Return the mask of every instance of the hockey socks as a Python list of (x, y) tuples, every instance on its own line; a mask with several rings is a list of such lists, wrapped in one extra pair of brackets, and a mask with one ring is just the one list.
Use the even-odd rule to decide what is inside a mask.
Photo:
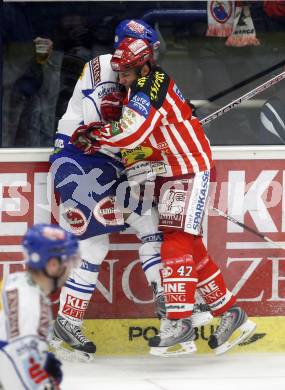
[(213, 261), (210, 256), (206, 256), (203, 260), (202, 266), (197, 265), (197, 269), (199, 281), (197, 285), (197, 289), (202, 298), (204, 299), (205, 303), (209, 305), (211, 312), (213, 316), (219, 316), (233, 306), (236, 301), (235, 296), (228, 290), (226, 286), (221, 272), (217, 265)]
[(167, 319), (179, 319), (188, 317), (192, 314), (195, 298), (194, 299), (197, 280), (197, 274), (191, 254), (182, 257), (165, 260), (163, 262), (164, 267), (162, 271), (163, 279), (164, 294), (167, 313)]

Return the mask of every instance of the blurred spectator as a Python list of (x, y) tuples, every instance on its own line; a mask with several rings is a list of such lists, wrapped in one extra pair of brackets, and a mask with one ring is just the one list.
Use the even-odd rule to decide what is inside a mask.
[[(94, 57), (111, 51), (115, 25), (122, 19), (133, 17), (140, 18), (148, 10), (170, 8), (179, 10), (196, 8), (206, 10), (207, 2), (192, 1), (148, 2), (59, 2), (4, 2), (3, 9), (2, 35), (3, 39), (3, 85), (2, 134), (3, 146), (52, 146), (56, 122), (66, 110), (66, 106), (84, 64)], [(206, 19), (190, 20), (177, 17), (172, 19), (159, 18), (159, 28), (168, 48), (159, 62), (182, 86), (182, 92), (196, 101), (198, 117), (203, 117), (272, 77), (270, 73), (257, 80), (216, 99), (208, 99), (215, 95), (275, 65), (285, 59), (284, 20), (285, 1), (251, 1), (242, 3), (250, 5), (250, 13), (261, 45), (238, 48), (225, 46), (226, 38), (214, 37), (205, 37), (207, 26)], [(213, 145), (257, 144), (261, 142), (255, 129), (259, 120), (260, 107), (250, 108), (246, 105), (236, 109), (213, 122), (206, 127), (206, 131)], [(49, 43), (49, 57), (41, 63), (36, 55), (35, 49), (39, 44), (38, 37), (41, 42)], [(260, 98), (268, 100), (268, 93)], [(205, 104), (209, 100), (213, 102)]]
[[(33, 29), (26, 3), (3, 3), (4, 27), (3, 80), (3, 101), (2, 146), (8, 147), (21, 146), (47, 146), (52, 145), (53, 139), (56, 102), (59, 91), (59, 80), (62, 57), (62, 52), (52, 49), (52, 41), (47, 37), (38, 37)], [(38, 53), (39, 50), (47, 52)]]
[(63, 56), (61, 69), (60, 86), (60, 90), (57, 102), (55, 117), (55, 122), (56, 124), (66, 110), (67, 104), (71, 96), (77, 80), (83, 68), (85, 63), (89, 61), (92, 57), (93, 31), (86, 18), (80, 15), (72, 13), (68, 13), (63, 16), (60, 22), (56, 35), (60, 37), (60, 46), (63, 52)]
[[(24, 4), (18, 4), (16, 5), (8, 3), (3, 4), (3, 59), (3, 114), (2, 132), (3, 146), (14, 146), (20, 118), (25, 102), (34, 89), (38, 88), (38, 76), (29, 72), (31, 63), (34, 56), (33, 35), (31, 26), (27, 17), (26, 17)], [(18, 93), (14, 92), (15, 82), (19, 80), (17, 87)], [(21, 31), (14, 26), (21, 26)], [(30, 84), (31, 79), (34, 81)], [(24, 82), (28, 79), (28, 83)]]
[(61, 18), (59, 30), (56, 35), (61, 36), (61, 44), (64, 54), (62, 63), (60, 85), (60, 91), (57, 103), (56, 114), (56, 123), (62, 116), (66, 110), (68, 102), (73, 92), (74, 87), (80, 75), (85, 64), (93, 58), (100, 55), (112, 52), (113, 48), (113, 41), (114, 29), (117, 24), (117, 19), (112, 16), (106, 16), (98, 20), (92, 20), (78, 14), (68, 13)]

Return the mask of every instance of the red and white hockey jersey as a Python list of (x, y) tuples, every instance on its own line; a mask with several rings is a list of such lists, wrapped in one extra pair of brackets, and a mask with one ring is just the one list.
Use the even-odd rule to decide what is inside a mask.
[(163, 176), (175, 176), (209, 170), (213, 164), (209, 142), (200, 123), (196, 117), (192, 117), (192, 111), (182, 94), (172, 79), (160, 67), (154, 67), (149, 75), (138, 79), (130, 89), (128, 102), (124, 108), (121, 120), (105, 126), (101, 130), (99, 141), (102, 145), (117, 146), (123, 149), (122, 155), (127, 166), (131, 166), (139, 161), (163, 161), (166, 170), (157, 174)]

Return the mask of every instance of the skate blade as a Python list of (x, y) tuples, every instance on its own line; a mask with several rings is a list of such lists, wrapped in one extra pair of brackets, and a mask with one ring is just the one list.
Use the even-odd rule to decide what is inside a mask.
[(190, 317), (192, 324), (193, 327), (200, 327), (207, 324), (213, 320), (213, 318), (212, 314), (208, 311), (209, 312), (201, 312), (192, 314), (192, 316)]
[[(63, 360), (71, 362), (80, 362), (87, 363), (92, 362), (95, 358), (95, 354), (86, 353), (86, 352), (73, 349), (61, 340), (59, 339), (54, 338), (54, 339), (49, 340), (49, 346), (50, 351), (54, 353), (59, 360)], [(67, 345), (67, 347), (64, 346)]]
[(235, 346), (249, 338), (255, 330), (256, 329), (256, 325), (253, 321), (249, 320), (248, 320), (236, 330), (240, 332), (240, 335), (233, 340), (232, 341), (228, 341), (223, 344), (215, 349), (215, 355), (219, 355), (223, 354), (231, 349)]
[(195, 353), (197, 350), (196, 346), (194, 342), (195, 341), (190, 341), (186, 342), (180, 343), (174, 346), (168, 347), (151, 347), (149, 353), (154, 356), (168, 357), (172, 356), (176, 356)]

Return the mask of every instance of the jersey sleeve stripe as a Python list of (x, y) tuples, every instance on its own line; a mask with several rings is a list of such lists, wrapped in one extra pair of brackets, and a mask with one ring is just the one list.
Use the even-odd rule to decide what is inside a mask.
[(186, 164), (183, 158), (179, 153), (166, 127), (162, 127), (161, 130), (163, 134), (165, 139), (167, 142), (172, 153), (172, 158), (175, 158), (177, 162), (177, 164), (169, 163), (170, 167), (171, 166), (175, 165), (176, 167), (179, 166), (180, 166), (181, 172), (179, 173), (186, 174), (188, 171), (188, 169)]

